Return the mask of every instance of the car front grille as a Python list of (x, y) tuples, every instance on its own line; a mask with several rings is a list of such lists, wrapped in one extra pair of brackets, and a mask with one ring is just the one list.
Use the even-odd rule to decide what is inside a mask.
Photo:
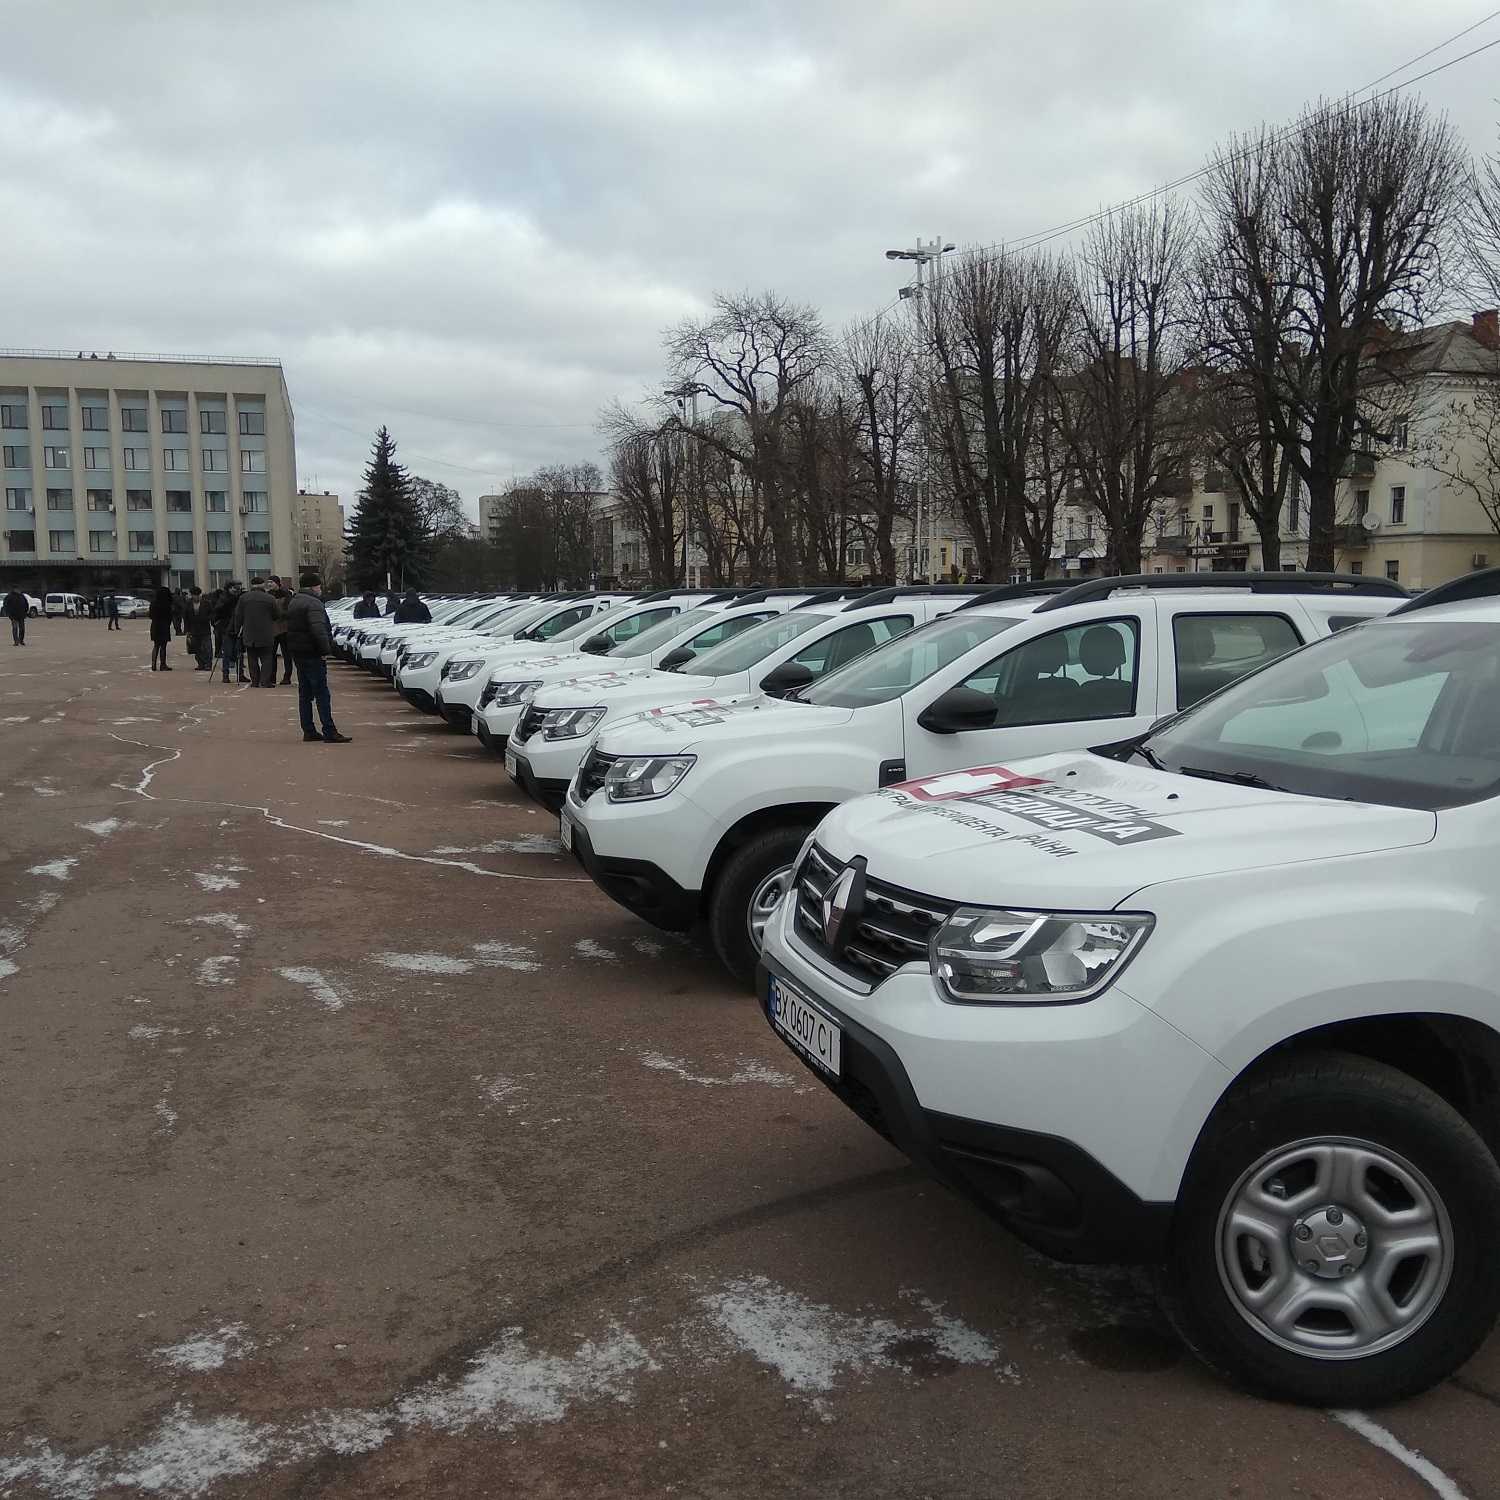
[(814, 844), (797, 872), (795, 918), (801, 940), (840, 970), (861, 981), (877, 984), (906, 963), (926, 959), (932, 934), (950, 917), (952, 906), (870, 878), (866, 880), (863, 908), (853, 930), (837, 952), (826, 943), (823, 932), (822, 903), (827, 891), (845, 867)]
[(523, 743), (540, 730), (545, 717), (545, 710), (529, 704), (518, 722), (511, 738), (518, 743)]
[(580, 768), (577, 781), (577, 794), (580, 801), (586, 801), (603, 786), (610, 767), (618, 757), (602, 753), (596, 748), (591, 748)]

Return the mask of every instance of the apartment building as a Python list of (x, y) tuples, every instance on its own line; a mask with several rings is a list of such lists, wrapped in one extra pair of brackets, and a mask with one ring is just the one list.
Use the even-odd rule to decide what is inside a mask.
[(286, 383), (278, 360), (0, 349), (0, 461), (5, 497), (4, 523), (0, 533), (0, 585), (43, 591), (149, 587), (158, 582), (209, 587), (237, 578), (294, 571), (295, 428)]
[(293, 523), (295, 535), (296, 570), (310, 569), (322, 573), (326, 586), (334, 585), (342, 579), (344, 554), (345, 516), (340, 497), (328, 491), (311, 491), (299, 488), (293, 502)]
[(480, 537), (484, 541), (494, 543), (499, 541), (502, 507), (505, 497), (499, 494), (485, 494), (478, 497)]

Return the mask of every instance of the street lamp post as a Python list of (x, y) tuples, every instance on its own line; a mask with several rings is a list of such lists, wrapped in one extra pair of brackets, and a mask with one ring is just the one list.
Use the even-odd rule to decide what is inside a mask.
[[(697, 382), (684, 382), (675, 387), (665, 389), (663, 394), (677, 403), (679, 426), (683, 425), (684, 412), (688, 414), (692, 429), (695, 434), (698, 421), (698, 408), (697, 399), (702, 388)], [(683, 505), (682, 582), (685, 590), (689, 585), (690, 499), (684, 494)], [(701, 455), (695, 439), (694, 456), (699, 486), (701, 489)]]

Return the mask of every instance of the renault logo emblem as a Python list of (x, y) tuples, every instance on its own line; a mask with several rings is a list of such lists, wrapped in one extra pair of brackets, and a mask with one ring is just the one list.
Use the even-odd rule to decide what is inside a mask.
[(823, 937), (828, 948), (835, 953), (841, 952), (847, 935), (852, 934), (862, 913), (865, 881), (864, 861), (862, 856), (849, 864), (826, 890), (821, 907)]

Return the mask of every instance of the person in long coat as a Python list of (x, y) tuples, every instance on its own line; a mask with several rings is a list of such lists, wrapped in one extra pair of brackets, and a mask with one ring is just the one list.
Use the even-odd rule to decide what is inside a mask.
[(148, 612), (152, 645), (151, 670), (172, 671), (167, 662), (167, 646), (172, 638), (173, 621), (176, 605), (172, 590), (160, 585), (154, 592)]
[(280, 603), (258, 578), (238, 602), (230, 628), (240, 636), (250, 659), (250, 679), (252, 687), (271, 687), (275, 680), (274, 646), (278, 617), (285, 618)]

